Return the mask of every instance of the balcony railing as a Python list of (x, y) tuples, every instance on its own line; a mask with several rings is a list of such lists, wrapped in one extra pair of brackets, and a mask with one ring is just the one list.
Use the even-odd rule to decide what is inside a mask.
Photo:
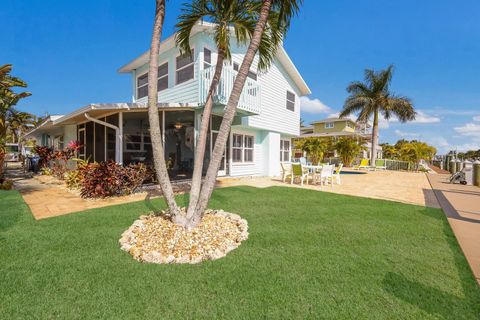
[[(257, 81), (247, 77), (237, 108), (238, 111), (243, 111), (249, 114), (259, 114), (261, 105), (260, 98), (260, 87)], [(230, 66), (225, 66), (222, 71), (221, 77), (214, 98), (214, 104), (226, 105), (231, 93), (237, 72), (233, 70)], [(206, 103), (208, 93), (215, 71), (215, 66), (210, 67), (200, 71), (200, 93), (199, 98), (201, 104)]]

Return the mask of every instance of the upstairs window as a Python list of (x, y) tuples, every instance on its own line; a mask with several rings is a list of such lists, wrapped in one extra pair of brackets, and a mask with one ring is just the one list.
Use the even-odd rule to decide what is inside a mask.
[[(255, 72), (251, 71), (249, 71), (247, 75), (250, 78), (256, 81), (257, 79), (257, 74)], [(238, 72), (239, 70), (239, 64), (237, 63), (233, 63), (233, 69)]]
[(176, 83), (177, 85), (185, 82), (194, 78), (194, 51), (192, 48), (191, 55), (183, 55), (177, 56), (176, 61)]
[(283, 162), (290, 162), (291, 146), (291, 142), (288, 140), (280, 140), (280, 161)]
[(148, 73), (145, 73), (137, 78), (137, 99), (143, 98), (144, 97), (148, 95)]
[(233, 134), (232, 149), (232, 161), (238, 163), (253, 162), (254, 146), (254, 136), (239, 134)]
[(204, 69), (210, 68), (212, 63), (211, 60), (211, 50), (204, 48)]
[[(157, 86), (158, 84), (157, 91), (161, 91), (168, 88), (168, 62), (167, 62), (158, 67), (158, 81)], [(148, 94), (148, 72), (137, 78), (137, 99), (139, 99), (147, 96)]]
[(334, 123), (332, 122), (328, 122), (326, 123), (325, 124), (325, 129), (330, 129), (334, 128)]
[(157, 90), (160, 91), (164, 90), (168, 88), (168, 62), (167, 62), (158, 67), (158, 86)]
[(286, 95), (286, 109), (291, 111), (295, 111), (295, 94), (287, 90)]

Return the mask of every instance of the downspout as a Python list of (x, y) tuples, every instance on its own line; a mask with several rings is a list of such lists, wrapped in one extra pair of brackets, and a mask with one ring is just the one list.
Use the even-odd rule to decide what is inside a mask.
[[(116, 144), (115, 161), (120, 164), (122, 164), (123, 160), (122, 153), (123, 152), (121, 143), (122, 141), (121, 137), (120, 128), (116, 126), (111, 124), (92, 117), (86, 112), (84, 115), (86, 119), (93, 122), (110, 128), (115, 130), (116, 134)], [(107, 143), (107, 141), (104, 142)]]

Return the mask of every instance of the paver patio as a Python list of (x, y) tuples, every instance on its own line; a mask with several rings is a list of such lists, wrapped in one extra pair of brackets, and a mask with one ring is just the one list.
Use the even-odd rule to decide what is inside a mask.
[(449, 223), (464, 253), (478, 283), (480, 284), (480, 188), (473, 186), (466, 186), (458, 184), (449, 184), (447, 181), (449, 175), (438, 175), (429, 174), (428, 178), (442, 208), (447, 217)]

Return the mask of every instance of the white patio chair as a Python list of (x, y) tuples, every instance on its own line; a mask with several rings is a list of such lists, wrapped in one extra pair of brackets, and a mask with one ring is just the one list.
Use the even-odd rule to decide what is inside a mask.
[(281, 165), (282, 173), (282, 181), (285, 182), (287, 178), (291, 176), (292, 174), (292, 164), (290, 163), (283, 163), (282, 161)]
[(320, 183), (320, 186), (324, 185), (330, 182), (332, 188), (333, 186), (333, 177), (334, 165), (323, 165), (321, 169), (317, 176)]
[(337, 184), (340, 185), (341, 183), (341, 176), (340, 174), (343, 167), (343, 165), (341, 162), (338, 167), (334, 169), (334, 173), (333, 174), (335, 178)]

